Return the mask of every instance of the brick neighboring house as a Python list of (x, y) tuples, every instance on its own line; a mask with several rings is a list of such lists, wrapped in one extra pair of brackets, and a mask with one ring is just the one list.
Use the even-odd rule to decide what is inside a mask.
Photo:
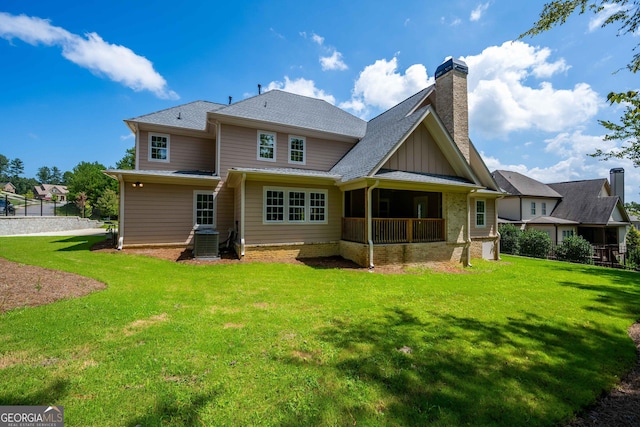
[[(623, 205), (623, 194), (615, 195), (607, 178), (545, 184), (513, 171), (496, 170), (492, 174), (495, 180), (507, 195), (498, 202), (498, 210), (499, 222), (516, 224), (522, 228), (534, 228), (548, 233), (554, 245), (561, 244), (565, 236), (580, 235), (593, 245), (620, 245), (624, 243), (628, 228), (631, 224), (631, 220)], [(614, 181), (613, 170), (610, 180)]]
[(34, 194), (37, 199), (46, 200), (53, 200), (54, 196), (56, 196), (56, 201), (61, 202), (66, 202), (68, 193), (67, 187), (62, 185), (45, 184), (41, 184), (34, 187)]
[(16, 193), (16, 187), (10, 182), (0, 182), (0, 190), (11, 193)]
[(197, 101), (124, 121), (136, 136), (136, 169), (104, 171), (120, 184), (119, 240), (121, 247), (160, 245), (192, 246), (195, 232), (204, 228), (216, 228), (224, 238), (228, 229), (235, 231), (234, 247), (239, 257), (262, 260), (276, 256), (305, 257), (338, 255), (364, 266), (435, 261), (453, 261), (469, 265), (471, 258), (499, 258), (496, 200), (502, 194), (468, 136), (467, 67), (462, 61), (450, 60), (438, 67), (435, 83), (367, 122), (321, 100), (274, 90), (228, 105)]

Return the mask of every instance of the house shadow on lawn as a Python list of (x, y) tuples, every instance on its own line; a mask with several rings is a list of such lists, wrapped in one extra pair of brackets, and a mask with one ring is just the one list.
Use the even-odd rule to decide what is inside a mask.
[[(603, 372), (602, 360), (617, 356), (619, 363), (629, 364), (627, 355), (634, 355), (634, 348), (629, 340), (603, 327), (580, 328), (557, 320), (552, 322), (533, 314), (522, 313), (518, 318), (507, 319), (506, 323), (486, 323), (470, 318), (432, 312), (428, 316), (433, 322), (422, 320), (403, 308), (393, 308), (383, 317), (353, 321), (333, 318), (331, 326), (319, 331), (319, 339), (336, 348), (339, 356), (322, 368), (333, 370), (340, 385), (315, 395), (310, 405), (318, 409), (307, 419), (292, 418), (283, 425), (320, 425), (326, 422), (325, 416), (339, 412), (343, 421), (353, 419), (353, 423), (368, 424), (377, 421), (402, 425), (423, 425), (434, 423), (441, 425), (551, 425), (568, 421), (576, 409), (591, 402), (611, 380), (611, 372)], [(375, 389), (382, 401), (353, 404), (359, 400), (347, 396), (363, 386)], [(626, 355), (619, 354), (621, 348), (630, 348)]]
[(79, 251), (83, 251), (90, 250), (94, 245), (107, 240), (104, 240), (104, 236), (100, 235), (96, 235), (94, 236), (75, 236), (53, 241), (52, 243), (76, 243), (73, 245), (67, 246), (63, 248), (56, 250), (62, 252)]
[(186, 404), (183, 397), (165, 395), (157, 397), (152, 411), (145, 415), (136, 417), (127, 422), (125, 426), (134, 427), (138, 427), (162, 425), (176, 425), (188, 427), (205, 425), (198, 413), (211, 402), (215, 400), (220, 393), (213, 391), (209, 393), (199, 393), (190, 398)]
[(55, 378), (46, 383), (43, 382), (43, 387), (25, 395), (20, 395), (4, 394), (0, 391), (0, 405), (24, 405), (28, 406), (51, 405), (61, 401), (68, 394), (69, 382), (67, 379)]

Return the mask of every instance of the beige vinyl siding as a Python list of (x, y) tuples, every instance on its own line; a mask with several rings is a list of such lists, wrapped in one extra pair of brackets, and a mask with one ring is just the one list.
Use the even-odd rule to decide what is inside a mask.
[[(225, 179), (228, 169), (235, 167), (262, 168), (291, 168), (327, 171), (337, 163), (354, 144), (309, 137), (298, 131), (290, 133), (282, 132), (276, 132), (276, 156), (276, 162), (257, 160), (257, 135), (258, 129), (228, 125), (222, 125), (221, 132), (220, 174)], [(288, 163), (288, 153), (289, 135), (302, 136), (306, 138), (306, 165)], [(268, 129), (259, 129), (265, 131), (271, 131)]]
[(127, 182), (123, 187), (125, 192), (124, 215), (125, 220), (123, 232), (124, 245), (143, 244), (188, 244), (191, 238), (194, 224), (193, 206), (194, 202), (194, 190), (213, 191), (212, 187), (201, 186), (169, 185), (146, 183), (143, 188), (134, 188)]
[(239, 188), (236, 189), (232, 188), (225, 184), (220, 184), (218, 193), (216, 197), (217, 207), (217, 229), (220, 233), (222, 241), (222, 235), (226, 239), (229, 229), (235, 229), (235, 224), (234, 220), (235, 214), (235, 209), (234, 192), (240, 192)]
[(211, 139), (171, 134), (169, 144), (169, 162), (149, 161), (149, 134), (163, 134), (156, 132), (140, 131), (138, 144), (139, 146), (139, 170), (191, 170), (214, 171), (216, 162), (215, 159), (216, 152), (215, 147), (215, 140)]
[[(247, 245), (264, 244), (297, 243), (315, 243), (339, 241), (341, 233), (341, 216), (342, 210), (340, 189), (330, 186), (318, 186), (287, 184), (286, 185), (266, 182), (254, 182), (246, 181), (246, 198), (245, 237)], [(327, 224), (293, 223), (263, 223), (263, 187), (278, 188), (299, 188), (307, 190), (327, 190)]]
[[(494, 236), (496, 232), (495, 213), (496, 200), (492, 199), (479, 199), (471, 198), (471, 237), (485, 237)], [(476, 227), (476, 200), (484, 200), (486, 212), (485, 221), (486, 225), (483, 227)]]
[(428, 173), (452, 176), (456, 175), (453, 169), (436, 143), (428, 131), (425, 126), (419, 126), (407, 139), (381, 168), (388, 169), (415, 172)]

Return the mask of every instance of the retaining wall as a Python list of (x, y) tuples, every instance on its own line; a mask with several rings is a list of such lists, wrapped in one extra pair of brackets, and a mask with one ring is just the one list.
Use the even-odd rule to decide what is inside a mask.
[(75, 216), (44, 216), (32, 217), (26, 216), (22, 217), (18, 216), (10, 216), (8, 217), (0, 217), (0, 236), (47, 232), (62, 231), (93, 228), (97, 228), (101, 226), (101, 222)]

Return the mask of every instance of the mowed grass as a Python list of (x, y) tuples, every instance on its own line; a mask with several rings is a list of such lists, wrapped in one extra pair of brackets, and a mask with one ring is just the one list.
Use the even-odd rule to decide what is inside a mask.
[(477, 262), (462, 275), (416, 270), (412, 274), (388, 275), (281, 264), (183, 265), (142, 256), (89, 252), (96, 238), (21, 237), (0, 239), (0, 256), (14, 261), (72, 272), (106, 282), (108, 289), (87, 296), (39, 307), (13, 310), (0, 316), (0, 405), (64, 405), (67, 426), (382, 425), (523, 425), (540, 426), (561, 424), (611, 386), (635, 363), (635, 350), (626, 329), (640, 317), (640, 281), (637, 273), (504, 256), (501, 262)]

